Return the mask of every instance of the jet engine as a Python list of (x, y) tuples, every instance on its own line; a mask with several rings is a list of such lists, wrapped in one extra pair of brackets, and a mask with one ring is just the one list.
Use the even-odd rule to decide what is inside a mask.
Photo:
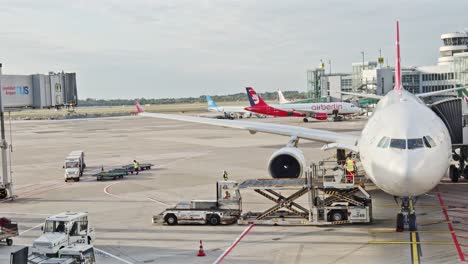
[(328, 116), (326, 113), (316, 113), (314, 117), (315, 119), (320, 120), (327, 120)]
[(306, 166), (306, 161), (303, 152), (299, 149), (295, 147), (285, 147), (273, 153), (269, 161), (268, 166), (268, 170), (272, 178), (296, 178), (301, 177)]

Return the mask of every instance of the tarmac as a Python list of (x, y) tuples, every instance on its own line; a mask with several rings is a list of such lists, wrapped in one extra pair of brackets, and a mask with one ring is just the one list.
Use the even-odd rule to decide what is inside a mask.
[[(92, 225), (96, 230), (97, 263), (213, 263), (224, 254), (223, 263), (458, 263), (468, 257), (468, 213), (467, 182), (463, 180), (456, 184), (449, 183), (446, 179), (433, 191), (421, 197), (416, 204), (418, 232), (394, 232), (396, 214), (399, 209), (392, 197), (377, 189), (370, 190), (373, 200), (373, 223), (364, 225), (310, 226), (241, 226), (236, 224), (216, 226), (196, 225), (152, 225), (152, 216), (182, 200), (201, 199), (215, 199), (215, 182), (222, 179), (223, 170), (228, 171), (230, 180), (242, 181), (249, 179), (267, 178), (266, 165), (271, 154), (288, 143), (287, 137), (257, 133), (252, 135), (245, 131), (174, 121), (133, 116), (129, 117), (36, 121), (13, 121), (12, 126), (12, 160), (12, 172), (16, 200), (0, 202), (0, 216), (11, 218), (19, 223), (20, 235), (14, 239), (14, 247), (0, 246), (0, 263), (9, 263), (10, 252), (31, 244), (41, 233), (41, 225), (47, 216), (65, 211), (87, 211)], [(303, 123), (301, 118), (273, 118), (261, 119), (251, 118), (255, 122), (270, 122), (359, 134), (366, 122), (365, 118), (340, 122), (328, 122), (318, 121)], [(121, 180), (100, 182), (90, 175), (102, 167), (120, 166), (131, 163), (135, 159), (143, 163), (149, 162), (157, 165), (151, 170), (128, 176)], [(80, 182), (64, 182), (63, 160), (71, 150), (85, 150), (87, 171)], [(300, 140), (299, 145), (309, 161), (318, 161), (333, 155), (333, 151), (321, 152), (322, 143)], [(270, 207), (272, 203), (248, 190), (242, 196), (246, 209), (261, 209)], [(196, 257), (201, 239), (207, 256)]]

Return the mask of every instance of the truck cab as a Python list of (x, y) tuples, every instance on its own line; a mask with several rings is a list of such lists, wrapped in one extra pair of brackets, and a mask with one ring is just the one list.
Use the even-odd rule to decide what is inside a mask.
[(51, 257), (57, 256), (59, 250), (73, 244), (91, 244), (95, 236), (93, 228), (90, 227), (88, 219), (88, 213), (65, 212), (57, 215), (51, 216), (47, 218), (42, 229), (43, 233), (40, 237), (33, 241), (32, 253), (38, 255), (43, 255)]
[(79, 181), (80, 178), (83, 174), (84, 168), (85, 170), (86, 165), (84, 161), (84, 152), (80, 150), (76, 151), (74, 151), (70, 152), (68, 156), (66, 157), (65, 162), (63, 167), (65, 170), (65, 182), (66, 182), (71, 179), (75, 181)]
[(92, 245), (80, 244), (74, 244), (76, 245), (71, 245), (66, 247), (59, 250), (59, 258), (62, 259), (74, 259), (76, 264), (95, 264), (96, 262), (95, 258), (94, 249)]

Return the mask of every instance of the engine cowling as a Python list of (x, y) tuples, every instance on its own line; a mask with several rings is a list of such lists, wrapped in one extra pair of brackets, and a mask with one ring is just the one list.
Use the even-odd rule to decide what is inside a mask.
[(268, 171), (272, 178), (297, 178), (302, 176), (306, 165), (306, 161), (303, 153), (300, 149), (293, 147), (285, 147), (273, 153), (269, 161), (268, 166)]
[(316, 113), (314, 117), (315, 119), (320, 120), (327, 120), (328, 116), (326, 113)]

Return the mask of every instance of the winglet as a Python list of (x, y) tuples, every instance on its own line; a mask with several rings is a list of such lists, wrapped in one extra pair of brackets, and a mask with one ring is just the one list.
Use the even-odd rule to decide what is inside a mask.
[(138, 100), (135, 100), (136, 110), (137, 108), (137, 113), (143, 113), (144, 111), (144, 110), (141, 106)]
[(401, 93), (402, 88), (403, 89), (401, 81), (401, 74), (400, 55), (400, 48), (399, 29), (399, 21), (396, 21), (396, 55), (395, 74), (395, 83), (394, 90), (395, 90), (399, 93)]
[(267, 105), (259, 95), (258, 96), (254, 89), (250, 87), (246, 87), (246, 90), (249, 101), (251, 106), (267, 106)]

